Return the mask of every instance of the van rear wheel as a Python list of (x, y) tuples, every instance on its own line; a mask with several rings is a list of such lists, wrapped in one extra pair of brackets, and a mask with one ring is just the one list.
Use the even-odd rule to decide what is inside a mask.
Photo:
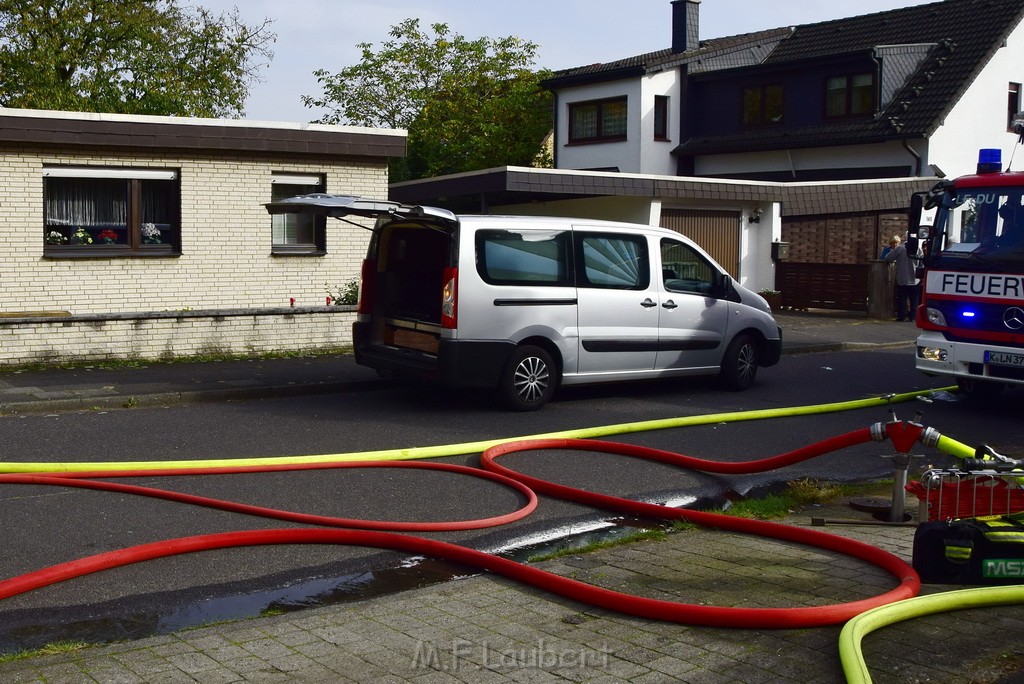
[(525, 345), (515, 349), (509, 357), (502, 372), (498, 387), (498, 395), (503, 404), (509, 409), (522, 412), (537, 410), (547, 403), (553, 396), (557, 383), (556, 367), (550, 354), (541, 347), (530, 345)]
[(758, 348), (752, 336), (743, 333), (732, 340), (723, 357), (719, 378), (720, 382), (725, 388), (736, 391), (746, 390), (754, 383), (758, 366)]

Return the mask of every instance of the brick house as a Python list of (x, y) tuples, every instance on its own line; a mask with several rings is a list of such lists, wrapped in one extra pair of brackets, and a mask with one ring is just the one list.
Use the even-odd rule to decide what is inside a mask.
[(323, 222), (270, 217), (262, 204), (274, 198), (315, 191), (386, 197), (388, 158), (405, 155), (405, 132), (337, 126), (0, 109), (0, 182), (4, 210), (0, 216), (0, 365), (73, 359), (173, 357), (200, 354), (344, 347), (350, 340), (351, 307), (328, 306), (326, 297), (357, 277), (370, 231), (329, 229)]

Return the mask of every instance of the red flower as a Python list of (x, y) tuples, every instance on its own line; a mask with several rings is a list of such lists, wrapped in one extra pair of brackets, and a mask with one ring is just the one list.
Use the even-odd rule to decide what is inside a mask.
[(98, 234), (97, 238), (107, 243), (114, 243), (117, 241), (118, 237), (117, 233), (109, 229), (105, 229)]

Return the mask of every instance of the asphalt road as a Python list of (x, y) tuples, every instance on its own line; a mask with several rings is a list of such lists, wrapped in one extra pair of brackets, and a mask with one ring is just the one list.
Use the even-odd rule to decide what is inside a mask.
[[(819, 404), (943, 387), (944, 383), (915, 372), (907, 349), (787, 355), (777, 367), (761, 371), (757, 385), (745, 393), (726, 393), (703, 379), (565, 390), (545, 410), (527, 414), (501, 413), (477, 396), (390, 385), (345, 394), (120, 410), (0, 417), (0, 461), (81, 461), (174, 460), (341, 453), (467, 442), (654, 419)], [(415, 581), (433, 569), (426, 563), (403, 575), (390, 573), (403, 559), (371, 549), (281, 547), (207, 552), (123, 568), (59, 584), (0, 602), (0, 651), (71, 637), (135, 635), (246, 615), (274, 603), (315, 602), (343, 590), (372, 591), (382, 585)], [(0, 577), (11, 577), (38, 568), (126, 546), (203, 533), (292, 526), (286, 523), (123, 495), (31, 485), (0, 486), (0, 509), (6, 553), (0, 556)], [(521, 497), (495, 484), (455, 475), (391, 469), (348, 470), (134, 479), (129, 482), (309, 513), (382, 520), (454, 520), (492, 516), (518, 508)], [(512, 456), (505, 462), (531, 474), (621, 496), (662, 501), (716, 496), (727, 489), (741, 492), (801, 477), (848, 480), (884, 477), (892, 473), (888, 444), (867, 444), (770, 473), (725, 478), (687, 472), (657, 464), (587, 452), (536, 452)], [(743, 461), (763, 458), (888, 419), (888, 411), (877, 409), (632, 433), (607, 438), (716, 460)], [(919, 407), (925, 424), (970, 445), (986, 442), (1005, 453), (1024, 455), (1024, 391), (1017, 390), (984, 404), (941, 393), (930, 403), (897, 404), (898, 417), (910, 419)], [(491, 550), (552, 529), (585, 525), (605, 515), (577, 505), (544, 498), (529, 519), (502, 528), (426, 535)], [(946, 456), (924, 449), (923, 462), (948, 463)], [(476, 453), (441, 460), (475, 465)]]

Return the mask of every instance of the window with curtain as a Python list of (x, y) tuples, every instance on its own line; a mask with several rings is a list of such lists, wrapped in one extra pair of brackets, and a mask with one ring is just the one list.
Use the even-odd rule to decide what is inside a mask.
[(180, 185), (178, 172), (172, 170), (89, 167), (47, 167), (43, 169), (44, 253), (50, 256), (126, 256), (146, 254), (180, 254)]
[[(305, 214), (277, 214), (271, 216), (272, 226), (272, 250), (274, 254), (323, 254), (326, 250), (326, 221), (324, 217)], [(271, 201), (279, 201), (286, 198), (325, 191), (324, 177), (317, 175), (281, 174), (272, 174), (271, 187)]]
[(642, 236), (606, 235), (593, 234), (580, 236), (579, 241), (583, 267), (579, 286), (614, 289), (645, 289), (649, 283), (649, 272), (646, 243), (646, 239)]
[(602, 100), (572, 103), (568, 104), (569, 128), (569, 143), (581, 143), (627, 140), (627, 98), (623, 96)]
[(566, 231), (528, 231), (482, 230), (477, 233), (477, 269), (484, 281), (491, 284), (571, 286), (570, 247), (571, 232)]

